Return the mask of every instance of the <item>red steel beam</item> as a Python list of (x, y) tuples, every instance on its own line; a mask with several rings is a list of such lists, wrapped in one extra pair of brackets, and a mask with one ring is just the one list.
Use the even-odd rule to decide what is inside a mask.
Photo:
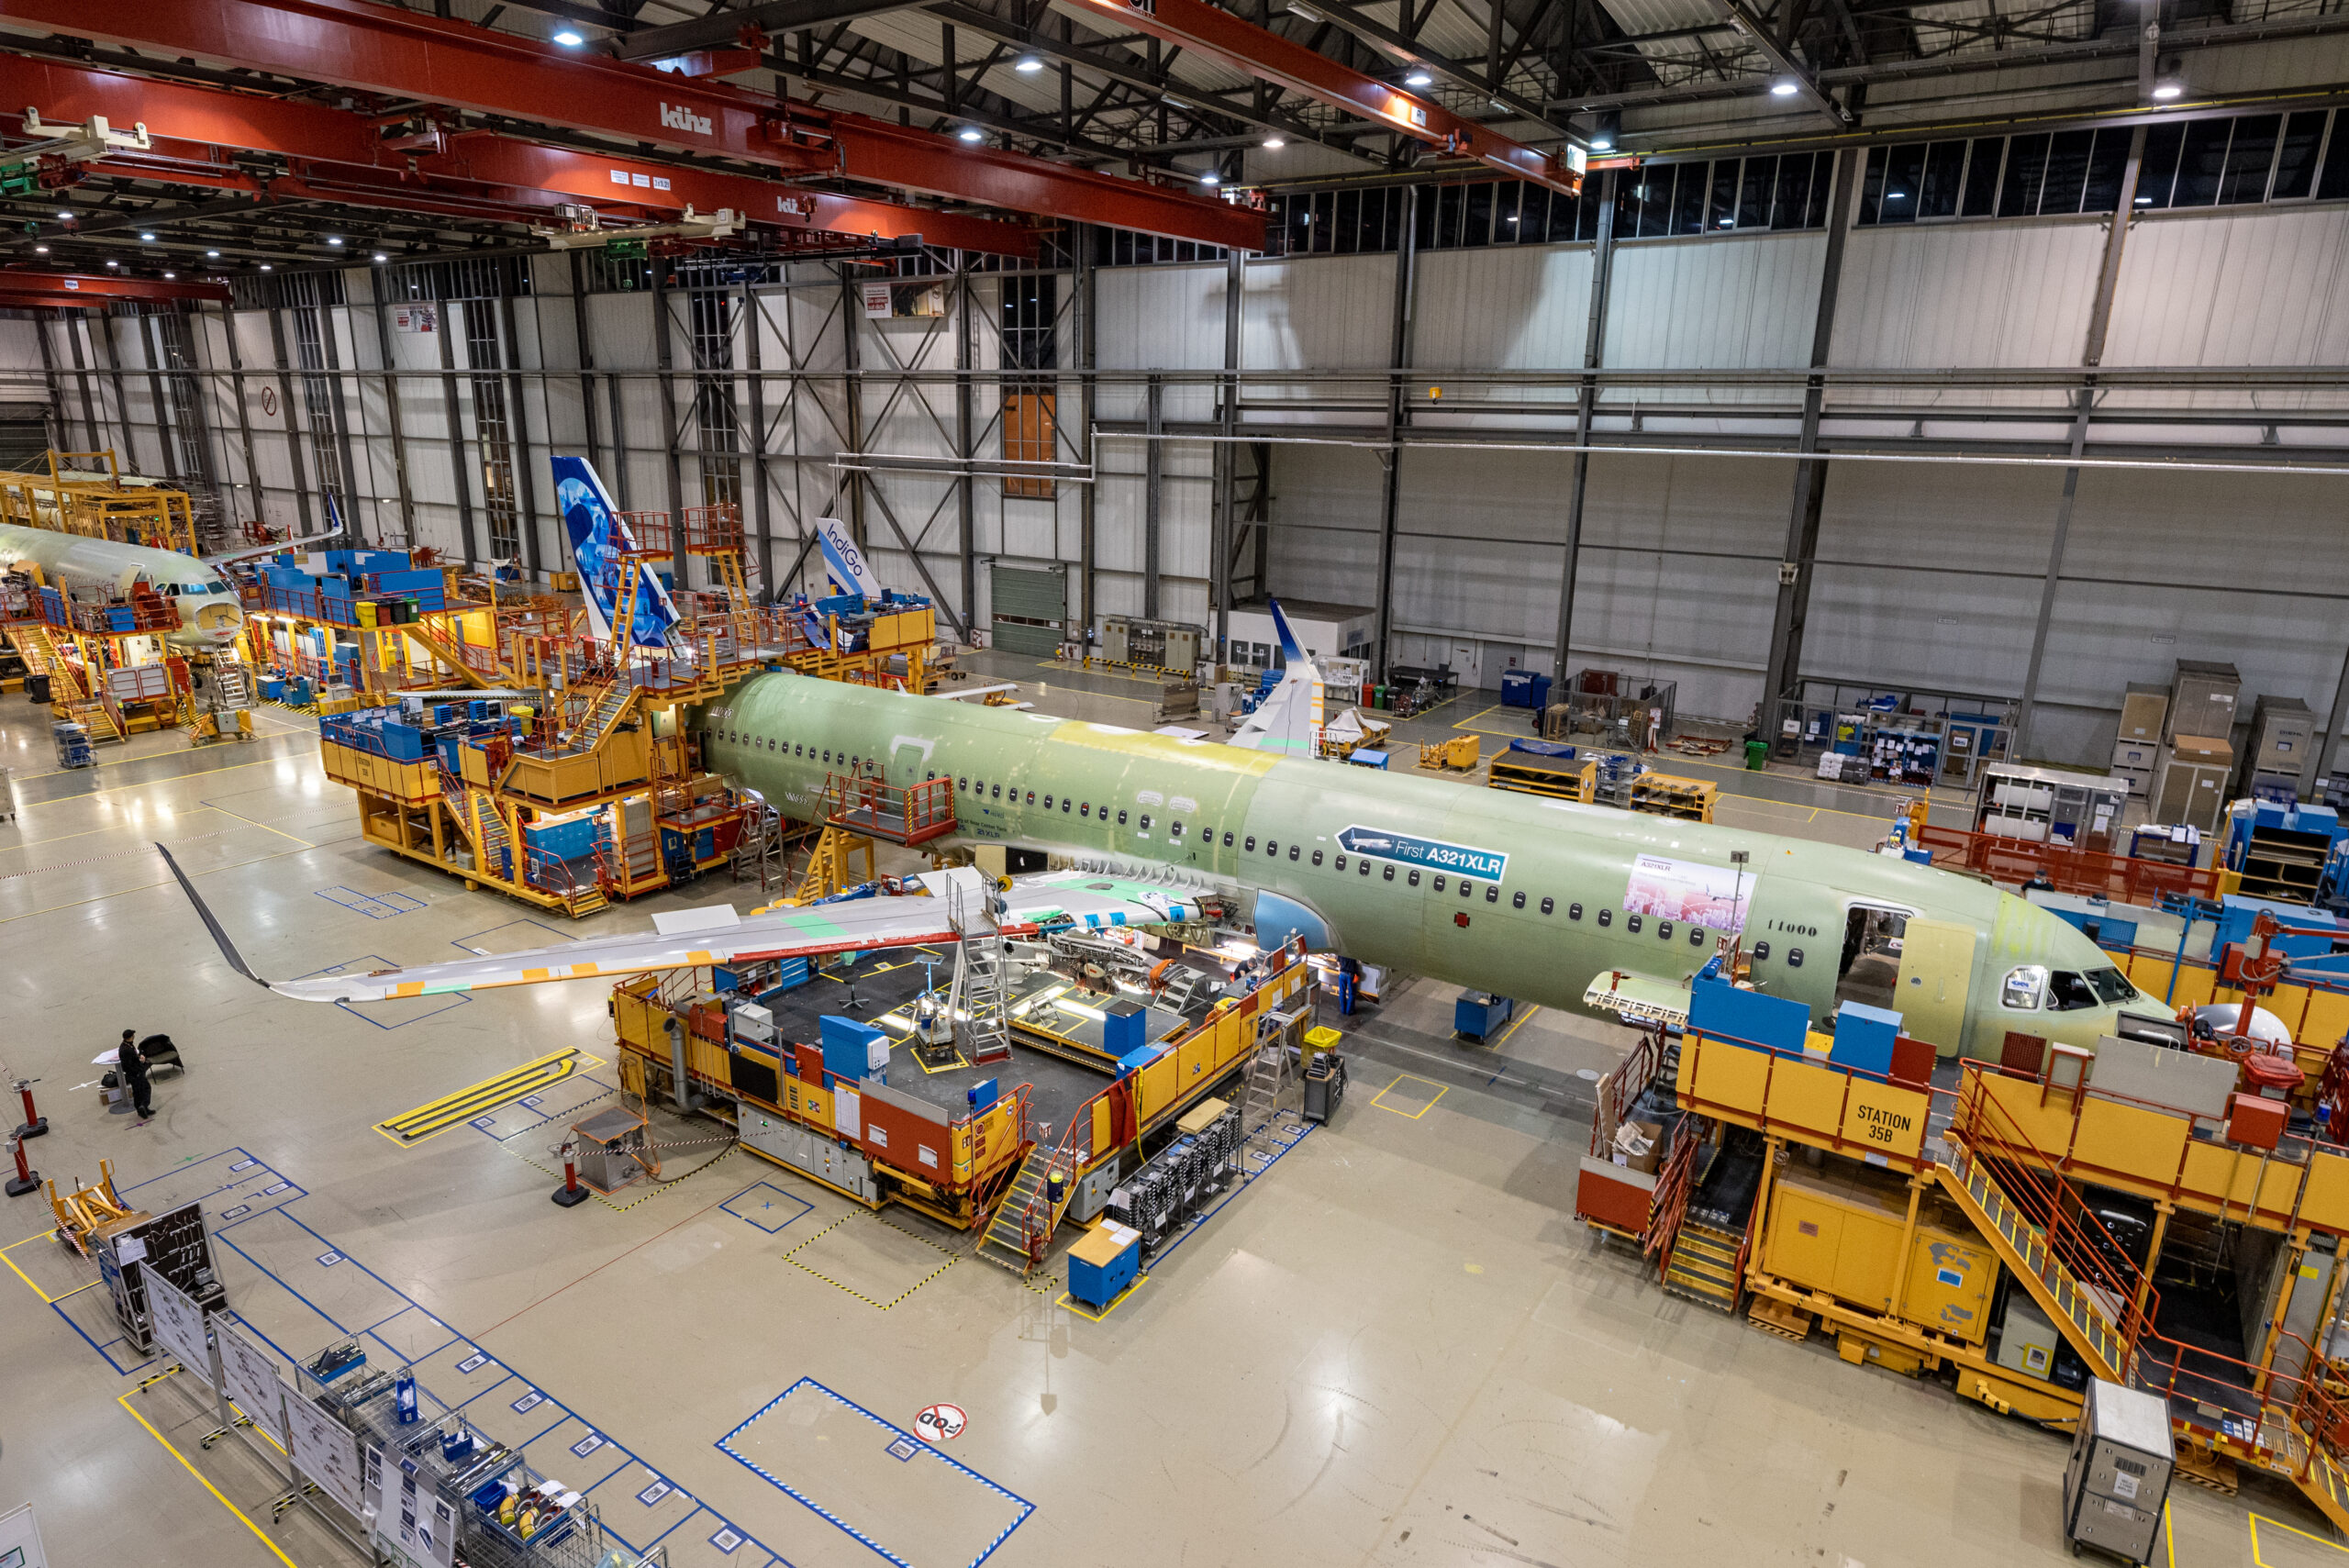
[(104, 275), (46, 273), (0, 267), (0, 303), (20, 306), (98, 306), (126, 300), (162, 303), (182, 300), (228, 302), (231, 295), (226, 284), (200, 282), (183, 282)]
[(763, 164), (791, 173), (824, 173), (1019, 212), (1103, 224), (1249, 250), (1264, 245), (1262, 215), (1219, 200), (902, 128), (868, 117), (816, 108), (713, 82), (694, 79), (362, 0), (0, 0), (0, 23), (328, 83), (395, 100), (447, 106)]
[[(203, 158), (197, 150), (215, 147), (283, 154), (302, 161), (308, 183), (322, 187), (335, 183), (320, 165), (368, 170), (403, 179), (417, 196), (416, 210), (447, 213), (453, 209), (427, 202), (441, 179), (507, 188), (505, 196), (479, 191), (437, 193), (469, 201), (457, 216), (551, 222), (550, 208), (562, 199), (587, 205), (630, 221), (659, 222), (678, 218), (688, 205), (704, 215), (729, 206), (753, 223), (798, 234), (889, 239), (918, 234), (930, 244), (1032, 259), (1039, 253), (1036, 234), (1019, 224), (800, 188), (750, 175), (553, 148), (488, 131), (459, 133), (443, 153), (413, 157), (386, 148), (371, 118), (335, 108), (188, 84), (173, 83), (0, 53), (0, 102), (24, 104), (61, 123), (78, 123), (101, 114), (118, 126), (144, 122), (151, 136), (191, 146), (159, 150), (163, 156)], [(113, 158), (102, 167), (138, 177), (212, 184), (244, 183), (229, 170), (193, 169), (184, 174), (162, 163), (150, 171)], [(367, 206), (395, 206), (379, 179), (360, 183)], [(515, 210), (501, 214), (483, 208), (501, 202)]]
[(1507, 138), (1431, 100), (1403, 91), (1202, 0), (1075, 0), (1083, 7), (1115, 21), (1117, 26), (1174, 43), (1246, 75), (1281, 85), (1327, 105), (1357, 114), (1452, 154), (1472, 158), (1503, 172), (1570, 195), (1579, 195), (1582, 176), (1560, 158)]

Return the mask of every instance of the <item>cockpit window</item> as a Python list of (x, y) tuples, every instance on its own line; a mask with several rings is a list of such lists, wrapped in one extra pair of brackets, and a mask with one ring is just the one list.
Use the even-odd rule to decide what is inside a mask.
[(2049, 976), (2048, 1008), (2052, 1011), (2079, 1010), (2099, 1006), (2098, 995), (2083, 975), (2076, 972), (2054, 972)]
[(2135, 993), (2135, 987), (2118, 968), (2107, 967), (2087, 972), (2084, 977), (2103, 1006), (2115, 1006), (2131, 1000)]
[(2032, 1010), (2040, 1006), (2047, 983), (2047, 971), (2042, 966), (2027, 965), (2012, 969), (2006, 977), (2001, 989), (2001, 1005), (2008, 1009)]

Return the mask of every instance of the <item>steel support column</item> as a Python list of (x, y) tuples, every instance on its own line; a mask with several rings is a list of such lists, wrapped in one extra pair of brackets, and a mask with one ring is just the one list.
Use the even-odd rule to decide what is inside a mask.
[(1072, 630), (1081, 656), (1088, 650), (1095, 608), (1097, 534), (1096, 447), (1097, 343), (1097, 269), (1096, 265), (1096, 232), (1090, 224), (1076, 228), (1080, 328), (1080, 460), (1096, 477), (1096, 482), (1079, 486), (1079, 599)]
[[(435, 305), (437, 332), (443, 374), (444, 405), (462, 558), (468, 568), (479, 563), (467, 461), (464, 450), (462, 407), (455, 368), (451, 314), (446, 301)], [(462, 304), (457, 314), (462, 317)]]
[(765, 449), (764, 384), (761, 325), (763, 314), (750, 281), (742, 284), (741, 311), (751, 440), (750, 457), (755, 494), (751, 520), (757, 545), (758, 580), (774, 592), (770, 484)]
[(138, 325), (141, 351), (162, 460), (164, 476), (176, 482), (183, 479), (170, 428), (165, 417), (165, 394), (160, 361), (151, 324), (143, 314), (128, 317)]
[[(531, 455), (523, 374), (518, 371), (519, 341), (512, 292), (501, 269), (498, 301), (503, 328), (512, 458), (515, 466), (525, 570), (533, 580), (541, 576), (544, 570), (535, 490), (535, 464)], [(543, 364), (543, 342), (538, 356)]]
[(401, 404), (401, 384), (395, 374), (394, 342), (388, 315), (389, 272), (383, 266), (371, 269), (371, 289), (388, 433), (391, 446), (402, 543), (414, 546), (414, 506)]
[(1823, 372), (1829, 363), (1844, 252), (1858, 190), (1859, 150), (1847, 147), (1837, 154), (1831, 179), (1827, 236), (1806, 389), (1794, 480), (1787, 538), (1782, 560), (1770, 646), (1757, 713), (1765, 725), (1775, 723), (1775, 701), (1799, 678), (1803, 640), (1829, 466), (1807, 455), (1817, 452), (1824, 392)]
[[(2009, 756), (2024, 758), (2033, 727), (2046, 646), (2076, 505), (2081, 469), (2072, 465), (2065, 469), (2035, 622)], [(2147, 128), (2141, 125), (2133, 131), (2115, 212), (2108, 227), (2098, 286), (2087, 328), (2082, 362), (2090, 373), (2101, 364), (2147, 137)], [(2078, 391), (2069, 439), (2069, 455), (2075, 462), (2083, 456), (2095, 401), (2095, 375), (2089, 374)]]
[[(956, 411), (954, 443), (963, 472), (956, 483), (962, 608), (966, 625), (975, 614), (975, 481), (970, 470), (974, 451), (974, 425), (973, 372), (974, 358), (974, 302), (971, 271), (966, 260), (958, 257), (955, 299)], [(1002, 384), (997, 381), (999, 410)]]
[(264, 498), (257, 462), (257, 445), (250, 415), (244, 367), (237, 335), (236, 313), (233, 305), (223, 306), (223, 333), (230, 368), (229, 376), (231, 395), (235, 402), (246, 476), (246, 486), (250, 493), (251, 520), (258, 527), (265, 524)]
[[(1587, 450), (1594, 421), (1598, 390), (1595, 378), (1586, 374), (1577, 392), (1574, 460), (1570, 481), (1553, 673), (1562, 696), (1572, 670), (1572, 642), (1591, 453)], [(1583, 366), (1586, 373), (1599, 369), (1602, 360), (1615, 243), (1614, 224), (1618, 171), (1607, 171), (1598, 187), (1599, 208), (1589, 288)]]
[(1239, 450), (1233, 438), (1237, 429), (1244, 321), (1245, 256), (1233, 249), (1226, 253), (1223, 375), (1219, 384), (1218, 423), (1219, 439), (1213, 448), (1216, 485), (1210, 542), (1210, 568), (1214, 614), (1212, 663), (1227, 662), (1229, 622), (1233, 604), (1232, 540), (1235, 533), (1236, 488)]
[(69, 450), (72, 441), (65, 434), (64, 393), (49, 329), (53, 321), (51, 314), (45, 311), (34, 311), (35, 338), (39, 350), (49, 404), (45, 418), (45, 438), (51, 449)]
[(136, 438), (127, 397), (127, 386), (109, 306), (95, 312), (92, 318), (97, 339), (103, 346), (109, 379), (112, 384), (121, 428), (123, 449), (118, 460), (120, 467), (127, 472), (136, 472), (139, 466), (136, 450)]
[(344, 505), (349, 510), (340, 521), (351, 532), (352, 543), (364, 543), (364, 533), (360, 531), (356, 511), (358, 491), (354, 456), (351, 439), (346, 391), (340, 363), (339, 337), (332, 307), (322, 294), (316, 308), (322, 356), (331, 392), (330, 418), (340, 469)]
[[(863, 462), (864, 440), (859, 322), (862, 318), (861, 296), (847, 266), (836, 267), (841, 284), (844, 352), (843, 366), (844, 403), (848, 447), (858, 465)], [(859, 466), (845, 471), (844, 484), (849, 502), (848, 522), (852, 539), (861, 547), (869, 549), (866, 524), (866, 475)]]
[(568, 251), (573, 317), (578, 361), (584, 439), (589, 463), (600, 472), (603, 466), (595, 405), (594, 356), (585, 305), (584, 252), (575, 250)]
[[(298, 536), (308, 537), (315, 531), (308, 493), (308, 471), (293, 389), (282, 308), (274, 303), (267, 307), (274, 366), (296, 507)], [(462, 453), (458, 454), (459, 473), (462, 477)]]
[[(680, 526), (684, 499), (680, 450), (682, 436), (674, 385), (669, 298), (663, 261), (656, 256), (650, 264), (652, 276), (653, 339), (663, 436), (667, 500), (674, 532)], [(686, 554), (680, 549), (673, 559), (674, 585), (681, 590), (689, 586)]]
[(1154, 374), (1147, 378), (1145, 396), (1144, 511), (1142, 537), (1142, 617), (1153, 619), (1160, 616), (1160, 560), (1163, 473), (1162, 433), (1163, 429), (1163, 378)]
[(97, 412), (98, 400), (93, 396), (87, 361), (83, 349), (83, 325), (86, 318), (81, 310), (59, 310), (57, 318), (64, 329), (72, 354), (76, 382), (82, 404), (88, 448), (96, 450), (103, 439)]
[[(1376, 615), (1374, 657), (1376, 672), (1383, 677), (1392, 657), (1394, 573), (1399, 511), (1400, 432), (1408, 420), (1407, 376), (1410, 361), (1416, 266), (1416, 214), (1424, 188), (1417, 184), (1405, 187), (1403, 208), (1398, 219), (1390, 322), (1389, 380), (1385, 414), (1386, 446), (1380, 454), (1383, 466), (1382, 505), (1375, 603)], [(1268, 562), (1260, 558), (1257, 568), (1269, 591)]]

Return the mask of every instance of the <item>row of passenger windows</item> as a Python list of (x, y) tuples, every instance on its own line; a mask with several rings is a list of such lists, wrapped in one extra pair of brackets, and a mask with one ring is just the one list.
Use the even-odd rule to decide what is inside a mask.
[[(1447, 881), (1456, 881), (1460, 898), (1469, 899), (1482, 885), (1485, 902), (1497, 905), (1502, 889), (1496, 884), (1435, 873), (1431, 890), (1439, 894), (1447, 891)], [(1085, 820), (1096, 819), (1094, 804), (1047, 792), (1041, 797), (1041, 809), (1073, 812)], [(958, 792), (991, 800), (1004, 799), (1004, 785), (962, 774), (955, 779)], [(1374, 869), (1372, 857), (1337, 852), (1332, 870), (1345, 873), (1352, 858), (1357, 876), (1368, 877)], [(1152, 815), (1118, 807), (1115, 820), (1118, 827), (1131, 824), (1145, 832), (1152, 828)], [(791, 754), (830, 764), (836, 761), (835, 752), (794, 743)], [(1013, 804), (1039, 805), (1038, 792), (1012, 786)], [(1659, 940), (1673, 940), (1675, 922), (1660, 918), (1655, 930)], [(1689, 945), (1701, 947), (1706, 940), (1704, 927), (1687, 926)], [(1625, 928), (1634, 935), (1643, 930), (1643, 916), (1628, 912)], [(1285, 853), (1290, 862), (1301, 862), (1306, 851), (1303, 845), (1291, 841)], [(1275, 860), (1284, 853), (1279, 840), (1264, 839), (1264, 853)], [(1555, 914), (1555, 899), (1545, 895), (1538, 900), (1538, 912), (1546, 917)], [(1423, 873), (1419, 868), (1405, 868), (1407, 887), (1420, 887)], [(1198, 841), (1213, 848), (1218, 830), (1210, 827), (1198, 828)], [(1595, 918), (1601, 928), (1611, 926), (1615, 910), (1600, 907)], [(1520, 890), (1511, 893), (1511, 907), (1523, 910), (1528, 905), (1528, 895)], [(1249, 834), (1239, 846), (1244, 853), (1257, 853), (1258, 837)], [(1584, 918), (1584, 906), (1578, 902), (1568, 905), (1567, 918), (1576, 922)], [(1310, 865), (1320, 868), (1330, 852), (1318, 849), (1310, 851)], [(1169, 838), (1180, 840), (1186, 831), (1182, 820), (1168, 823)], [(1390, 862), (1380, 865), (1383, 881), (1396, 881), (1397, 867)], [(1229, 829), (1221, 834), (1222, 848), (1234, 848), (1237, 835)], [(1113, 807), (1104, 803), (1098, 809), (1098, 819), (1108, 824)], [(729, 729), (725, 736), (729, 742), (755, 740)], [(842, 754), (837, 759), (850, 766), (861, 765), (861, 759)], [(1801, 962), (1798, 949), (1788, 956), (1790, 964), (1798, 967)], [(777, 741), (769, 738), (767, 749), (777, 750)], [(1766, 959), (1766, 943), (1755, 954)]]

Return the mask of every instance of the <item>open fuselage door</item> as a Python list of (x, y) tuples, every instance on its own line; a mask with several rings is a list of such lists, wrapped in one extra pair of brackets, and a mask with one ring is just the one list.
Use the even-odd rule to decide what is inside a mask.
[(1906, 921), (1893, 1007), (1903, 1016), (1902, 1031), (1911, 1037), (1932, 1042), (1942, 1056), (1957, 1054), (1962, 1046), (1979, 931), (1972, 925), (1912, 917)]

